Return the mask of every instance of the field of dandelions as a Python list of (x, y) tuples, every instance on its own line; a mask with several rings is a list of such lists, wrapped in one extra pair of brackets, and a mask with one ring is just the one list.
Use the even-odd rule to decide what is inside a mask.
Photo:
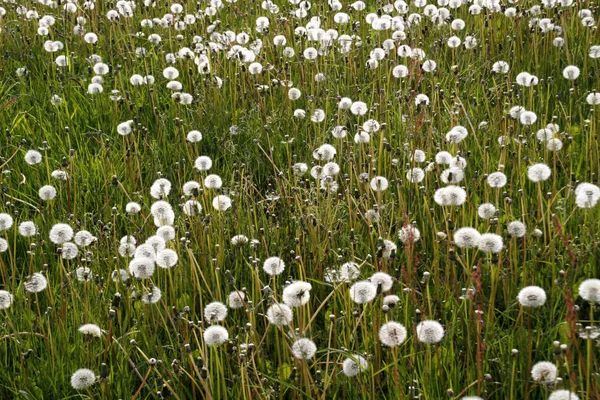
[(324, 399), (600, 400), (600, 245), (600, 118), (600, 6), (596, 0), (218, 0), (180, 1), (172, 0), (2, 0), (0, 10), (0, 399)]

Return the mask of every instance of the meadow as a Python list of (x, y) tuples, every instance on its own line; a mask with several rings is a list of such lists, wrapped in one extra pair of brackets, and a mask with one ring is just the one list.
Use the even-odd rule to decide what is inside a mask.
[(2, 0), (0, 8), (0, 399), (327, 399), (600, 400), (600, 311), (600, 187), (600, 91), (600, 5), (594, 0), (206, 0), (192, 1), (140, 0)]

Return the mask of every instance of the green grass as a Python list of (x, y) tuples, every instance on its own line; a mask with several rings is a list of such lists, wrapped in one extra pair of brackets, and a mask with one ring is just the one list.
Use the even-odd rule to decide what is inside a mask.
[[(407, 28), (407, 38), (395, 44), (421, 48), (438, 65), (434, 73), (423, 73), (419, 61), (399, 57), (393, 49), (374, 71), (365, 68), (371, 50), (392, 36), (393, 30), (375, 32), (364, 18), (381, 7), (370, 1), (363, 12), (345, 10), (358, 25), (336, 25), (326, 1), (314, 1), (308, 18), (276, 21), (296, 8), (281, 0), (277, 17), (260, 8), (260, 2), (240, 0), (182, 30), (140, 27), (140, 22), (171, 12), (165, 1), (149, 9), (139, 2), (133, 16), (111, 23), (106, 17), (114, 2), (97, 1), (95, 9), (70, 14), (28, 1), (25, 6), (57, 18), (47, 38), (37, 34), (38, 23), (16, 13), (15, 4), (2, 4), (7, 12), (0, 20), (0, 171), (0, 213), (12, 214), (16, 224), (0, 234), (8, 243), (8, 250), (0, 255), (0, 288), (14, 294), (12, 307), (0, 311), (0, 398), (37, 399), (76, 398), (117, 399), (170, 397), (177, 399), (315, 398), (459, 399), (467, 394), (488, 399), (547, 399), (552, 389), (533, 381), (529, 370), (536, 361), (555, 361), (561, 380), (553, 387), (572, 390), (583, 400), (599, 399), (597, 341), (579, 339), (577, 324), (595, 325), (589, 304), (578, 296), (578, 286), (584, 279), (599, 278), (600, 208), (577, 209), (573, 190), (579, 182), (599, 183), (598, 108), (586, 104), (587, 93), (598, 89), (599, 60), (588, 57), (589, 47), (600, 44), (600, 30), (583, 27), (576, 13), (589, 7), (598, 20), (598, 7), (591, 1), (540, 11), (562, 29), (565, 47), (552, 46), (556, 34), (530, 30), (528, 14), (509, 19), (501, 13), (468, 14), (468, 4), (449, 11), (466, 22), (466, 30), (453, 33), (449, 25), (437, 27), (425, 16), (419, 26)], [(118, 256), (119, 238), (132, 234), (140, 244), (155, 233), (149, 186), (161, 176), (174, 185), (166, 199), (175, 209), (176, 239), (166, 245), (178, 253), (178, 264), (169, 271), (158, 267), (151, 279), (113, 282), (112, 270), (127, 269), (130, 259)], [(211, 23), (217, 32), (245, 32), (264, 43), (256, 60), (265, 67), (262, 74), (253, 75), (223, 52), (209, 52), (211, 74), (200, 74), (193, 60), (176, 60), (183, 89), (195, 97), (191, 105), (176, 104), (162, 74), (166, 54), (194, 45), (194, 35), (207, 48)], [(405, 171), (419, 165), (410, 159), (415, 149), (425, 150), (428, 163), (442, 149), (465, 158), (466, 203), (458, 207), (441, 207), (432, 200), (445, 166), (435, 165), (420, 184), (408, 182)], [(324, 271), (349, 261), (361, 264), (360, 280), (379, 270), (396, 278), (391, 293), (401, 297), (397, 306), (384, 313), (381, 294), (365, 306), (352, 303), (348, 284), (327, 283)], [(343, 55), (338, 45), (312, 62), (300, 57), (305, 48), (319, 45), (293, 33), (296, 25), (306, 25), (313, 15), (322, 15), (322, 28), (360, 37), (362, 45)], [(230, 342), (212, 348), (204, 342), (203, 306), (244, 288), (248, 301), (243, 309), (230, 309), (224, 322)], [(309, 303), (295, 310), (290, 327), (273, 327), (264, 316), (269, 305), (280, 300), (285, 282), (300, 279), (313, 284)], [(324, 143), (335, 145), (340, 172), (337, 193), (324, 192), (310, 174), (294, 176), (293, 164), (324, 165), (312, 157), (313, 150)], [(196, 197), (204, 211), (187, 217), (178, 206), (188, 200), (180, 187), (189, 180), (201, 182), (206, 175), (193, 168), (195, 158), (207, 155), (224, 184), (221, 190), (204, 189)], [(98, 240), (72, 260), (63, 260), (47, 234), (59, 221), (91, 232)], [(465, 225), (504, 236), (505, 249), (496, 256), (454, 246), (452, 232)], [(378, 339), (380, 325), (393, 319), (408, 328), (407, 342), (390, 350)], [(416, 324), (425, 319), (439, 320), (447, 333), (438, 345), (426, 345), (417, 341)], [(98, 53), (111, 70), (104, 78), (102, 94), (86, 94), (93, 72), (87, 57)], [(544, 287), (548, 298), (543, 308), (522, 308), (515, 298), (523, 286)], [(551, 153), (534, 135), (551, 122), (559, 124), (563, 150)], [(290, 349), (297, 337), (310, 337), (319, 349), (311, 361), (295, 360)], [(355, 353), (367, 357), (370, 368), (353, 378), (343, 376), (341, 362)], [(78, 368), (89, 368), (99, 376), (97, 383), (79, 392), (71, 387), (70, 377)], [(353, 136), (368, 118), (387, 124), (366, 144), (356, 145)], [(529, 128), (508, 117), (508, 110), (517, 104), (537, 113), (538, 121)], [(527, 166), (545, 162), (553, 171), (550, 179), (537, 185), (527, 179)], [(370, 112), (361, 117), (337, 108), (338, 96), (367, 103)], [(89, 45), (72, 32), (78, 15), (87, 17), (86, 31), (98, 34), (98, 45)], [(48, 289), (38, 294), (28, 293), (23, 284), (34, 271), (48, 277)], [(406, 247), (397, 239), (400, 228), (414, 221), (422, 238)], [(282, 257), (287, 267), (279, 277), (268, 277), (261, 265), (270, 256)], [(131, 295), (154, 285), (163, 290), (160, 302), (148, 306)], [(475, 49), (447, 48), (447, 39), (455, 34), (464, 40), (468, 33), (479, 41)], [(375, 194), (359, 174), (387, 177), (391, 187)], [(477, 217), (478, 205), (491, 201), (499, 210), (495, 224)], [(455, 125), (466, 126), (470, 135), (458, 144), (448, 144), (444, 135)], [(485, 175), (499, 170), (505, 173), (509, 182), (502, 190), (489, 187)], [(272, 42), (275, 35), (284, 35), (297, 54), (288, 60)], [(531, 89), (516, 85), (515, 76), (524, 70), (539, 77), (539, 84)], [(516, 219), (527, 225), (525, 238), (509, 238), (505, 226)], [(84, 323), (98, 324), (104, 331), (102, 337), (88, 339), (76, 330)], [(34, 221), (39, 233), (30, 239), (19, 235), (16, 228), (22, 221)], [(233, 208), (219, 213), (211, 204), (217, 194), (230, 195)], [(399, 244), (395, 257), (385, 260), (380, 252), (383, 238)], [(155, 85), (132, 86), (129, 81), (132, 74), (154, 75)], [(45, 203), (37, 196), (40, 186), (55, 185), (57, 197)], [(578, 65), (582, 75), (572, 83), (561, 76), (566, 65)], [(292, 103), (280, 81), (291, 81), (303, 97)], [(32, 148), (43, 154), (42, 164), (28, 166), (23, 156)], [(61, 40), (66, 50), (48, 54), (42, 47), (46, 40)], [(265, 34), (254, 31), (256, 17), (268, 15), (271, 25)], [(491, 73), (493, 62), (503, 60), (511, 65), (507, 75)], [(133, 119), (133, 134), (120, 137), (116, 125)], [(229, 240), (239, 233), (257, 241), (237, 248)], [(395, 79), (390, 71), (400, 63), (410, 70), (408, 78)], [(83, 266), (92, 269), (92, 279), (79, 282), (74, 271)], [(124, 211), (128, 201), (140, 202), (143, 211), (131, 217)], [(186, 134), (195, 128), (204, 134), (201, 143), (186, 143)], [(363, 215), (377, 205), (381, 221), (371, 224)], [(337, 140), (330, 133), (337, 124), (347, 127), (348, 136)], [(53, 60), (60, 54), (69, 54), (70, 66), (59, 69)], [(326, 120), (316, 124), (309, 119), (315, 109), (325, 110)], [(151, 45), (138, 31), (162, 36), (160, 45)], [(416, 107), (414, 99), (419, 92), (429, 97), (430, 105)], [(65, 183), (50, 177), (57, 168), (70, 176)], [(195, 3), (186, 2), (184, 15), (201, 9)], [(298, 107), (307, 111), (305, 120), (292, 117)], [(313, 80), (317, 71), (327, 75), (324, 83)], [(146, 47), (146, 57), (135, 56), (136, 47)], [(64, 100), (57, 106), (49, 101), (55, 93)], [(110, 100), (111, 90), (119, 90), (120, 101)], [(20, 78), (15, 71), (22, 66), (29, 72)], [(524, 1), (520, 11), (539, 3)], [(230, 126), (238, 125), (239, 135), (230, 134)], [(224, 81), (220, 89), (214, 83), (215, 75)], [(505, 146), (498, 143), (499, 136), (509, 137)], [(460, 298), (469, 287), (473, 295)]]

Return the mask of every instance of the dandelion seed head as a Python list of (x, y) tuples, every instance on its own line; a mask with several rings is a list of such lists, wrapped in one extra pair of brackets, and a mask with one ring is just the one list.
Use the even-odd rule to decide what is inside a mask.
[(534, 364), (531, 370), (531, 376), (535, 382), (539, 382), (545, 384), (552, 384), (556, 381), (557, 375), (557, 367), (553, 363), (546, 361), (541, 361)]
[(310, 283), (302, 281), (296, 281), (291, 283), (284, 288), (282, 297), (285, 304), (291, 307), (299, 307), (303, 305), (307, 304), (310, 298), (310, 290), (312, 289), (312, 285)]
[(521, 306), (534, 308), (543, 306), (546, 301), (546, 295), (545, 291), (541, 287), (535, 286), (529, 286), (520, 290), (517, 299)]
[(71, 386), (76, 390), (82, 390), (87, 388), (94, 384), (96, 379), (95, 373), (89, 369), (82, 368), (75, 371), (71, 377)]
[(353, 377), (364, 371), (368, 368), (368, 364), (367, 360), (363, 357), (359, 355), (355, 355), (351, 358), (347, 358), (343, 361), (342, 368), (343, 373), (348, 377)]
[(269, 257), (264, 261), (263, 266), (263, 270), (269, 275), (278, 275), (283, 272), (285, 268), (285, 264), (283, 260), (278, 257)]
[(24, 283), (25, 291), (32, 293), (37, 293), (41, 292), (47, 288), (47, 280), (43, 274), (39, 273), (35, 273), (28, 278), (28, 280)]
[(223, 321), (227, 315), (227, 308), (224, 303), (218, 302), (212, 302), (205, 306), (204, 311), (204, 318), (211, 322), (219, 321)]
[(68, 225), (63, 223), (59, 223), (54, 225), (51, 229), (49, 233), (49, 237), (52, 242), (59, 245), (71, 240), (74, 234), (73, 229)]
[(443, 339), (445, 332), (443, 326), (439, 322), (432, 320), (424, 320), (417, 325), (416, 330), (417, 336), (419, 341), (423, 343), (430, 344), (434, 344), (439, 342)]
[(7, 309), (10, 307), (14, 300), (14, 296), (12, 294), (5, 290), (0, 290), (0, 309)]
[(360, 281), (353, 284), (349, 290), (350, 298), (352, 301), (358, 304), (364, 304), (369, 302), (373, 300), (377, 294), (377, 288), (374, 284), (369, 281)]
[(291, 308), (285, 304), (275, 303), (267, 309), (266, 316), (270, 323), (277, 326), (281, 326), (288, 325), (292, 320), (293, 316), (293, 312)]
[(578, 396), (574, 393), (564, 389), (559, 389), (561, 390), (556, 390), (552, 392), (548, 398), (548, 400), (580, 400), (580, 397)]
[(98, 325), (89, 323), (91, 324), (84, 324), (77, 330), (81, 333), (87, 336), (96, 337), (101, 337), (102, 333), (102, 331)]
[(303, 338), (296, 340), (292, 346), (292, 354), (298, 359), (304, 360), (308, 360), (313, 358), (317, 350), (315, 343), (311, 340), (306, 338)]
[(161, 291), (158, 287), (154, 286), (151, 289), (142, 294), (141, 298), (140, 298), (143, 303), (148, 305), (151, 304), (155, 304), (160, 300), (162, 296), (162, 292)]
[(391, 321), (383, 325), (382, 325), (379, 331), (379, 339), (385, 346), (390, 347), (395, 347), (400, 345), (406, 340), (407, 336), (407, 331), (405, 327), (401, 324), (395, 321)]
[(600, 303), (600, 279), (585, 279), (579, 286), (579, 296), (585, 300), (589, 302), (596, 303)]
[(454, 241), (457, 247), (462, 248), (473, 248), (478, 246), (481, 236), (481, 235), (475, 228), (469, 227), (464, 227), (459, 229), (454, 232)]
[(213, 325), (204, 330), (203, 337), (205, 342), (207, 346), (213, 346), (223, 344), (229, 340), (229, 334), (226, 328), (219, 325)]

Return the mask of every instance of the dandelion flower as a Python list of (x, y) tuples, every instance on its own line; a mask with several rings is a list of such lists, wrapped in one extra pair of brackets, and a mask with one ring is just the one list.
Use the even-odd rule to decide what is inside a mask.
[(406, 243), (413, 243), (419, 241), (421, 236), (420, 231), (412, 224), (410, 224), (403, 227), (398, 234), (398, 237), (401, 242)]
[(407, 337), (407, 331), (405, 327), (401, 324), (397, 322), (391, 321), (383, 325), (382, 325), (379, 331), (379, 339), (385, 346), (389, 347), (393, 347), (401, 345), (405, 341)]
[(480, 236), (477, 246), (480, 250), (486, 253), (497, 253), (501, 252), (504, 246), (502, 236), (492, 233), (485, 233)]
[(489, 203), (482, 203), (478, 208), (478, 214), (480, 218), (485, 219), (489, 219), (493, 217), (497, 211), (495, 206), (493, 204)]
[(301, 338), (296, 341), (292, 346), (292, 354), (298, 359), (304, 360), (308, 360), (313, 358), (316, 352), (317, 348), (315, 344), (312, 340), (305, 338)]
[(6, 309), (10, 307), (13, 302), (14, 298), (14, 296), (7, 291), (5, 290), (0, 290), (0, 309)]
[(156, 258), (156, 263), (159, 267), (164, 268), (170, 268), (176, 265), (178, 261), (178, 255), (174, 250), (170, 249), (163, 249), (158, 252)]
[(490, 187), (495, 188), (501, 188), (505, 186), (507, 182), (507, 178), (505, 174), (501, 172), (497, 172), (491, 173), (488, 177), (487, 181)]
[(223, 321), (227, 315), (227, 307), (223, 303), (219, 302), (212, 302), (205, 306), (204, 311), (204, 318), (211, 322), (218, 321)]
[(438, 322), (433, 320), (424, 320), (417, 325), (416, 329), (418, 340), (424, 343), (429, 344), (434, 344), (439, 342), (443, 339), (444, 335), (444, 329), (442, 325)]
[(95, 324), (83, 324), (78, 330), (78, 331), (87, 336), (94, 337), (101, 337), (102, 333), (102, 332), (99, 326)]
[(285, 263), (278, 257), (271, 257), (267, 259), (266, 259), (263, 265), (263, 269), (267, 274), (272, 275), (278, 275), (282, 273), (284, 271), (285, 267)]
[(212, 325), (205, 330), (203, 334), (204, 341), (208, 346), (212, 346), (222, 344), (229, 340), (229, 335), (227, 329), (221, 326), (217, 325)]
[(230, 198), (228, 196), (224, 195), (218, 195), (213, 199), (212, 204), (214, 209), (218, 211), (225, 211), (232, 207), (232, 202)]
[(285, 304), (291, 307), (299, 307), (306, 304), (310, 298), (310, 290), (312, 289), (312, 285), (310, 283), (302, 281), (295, 281), (284, 288), (282, 296)]
[(377, 294), (377, 288), (374, 284), (369, 281), (361, 281), (352, 285), (349, 291), (351, 300), (358, 304), (364, 304), (369, 302), (373, 300)]
[(62, 244), (72, 239), (74, 234), (73, 229), (68, 225), (63, 223), (59, 223), (54, 225), (51, 229), (49, 233), (49, 237), (51, 241), (55, 244)]
[(350, 358), (347, 358), (343, 361), (342, 368), (343, 373), (348, 377), (354, 377), (368, 368), (368, 364), (367, 360), (363, 357), (359, 355), (355, 355)]
[(579, 296), (585, 300), (589, 302), (596, 303), (600, 303), (600, 279), (587, 279), (582, 282), (579, 287)]
[(281, 326), (288, 325), (292, 320), (293, 316), (293, 312), (291, 308), (285, 304), (275, 303), (267, 309), (266, 316), (270, 323), (277, 326)]
[(473, 248), (478, 246), (481, 236), (481, 235), (475, 228), (469, 227), (464, 227), (459, 229), (454, 232), (454, 241), (457, 247), (462, 248)]
[(96, 377), (94, 372), (89, 369), (78, 369), (71, 377), (71, 385), (74, 389), (78, 390), (82, 390), (87, 388), (94, 384)]
[(393, 278), (389, 274), (382, 272), (375, 272), (369, 279), (372, 285), (373, 285), (382, 292), (388, 291), (392, 288), (393, 284)]
[(530, 307), (534, 308), (543, 306), (546, 301), (546, 295), (545, 291), (541, 287), (535, 286), (529, 286), (522, 289), (518, 294), (517, 299), (521, 306), (526, 307)]
[(34, 222), (30, 221), (25, 221), (18, 225), (18, 230), (21, 235), (25, 237), (31, 237), (35, 236), (37, 232), (37, 228)]
[(563, 71), (563, 77), (568, 80), (575, 80), (579, 77), (580, 73), (580, 69), (576, 66), (570, 65), (572, 66), (567, 66)]
[(13, 219), (9, 214), (3, 213), (1, 214), (0, 215), (0, 232), (5, 231), (11, 228), (13, 224)]
[(507, 230), (509, 235), (511, 236), (520, 238), (525, 236), (526, 232), (526, 227), (522, 222), (518, 221), (513, 221), (508, 225)]
[(50, 185), (46, 185), (42, 187), (41, 187), (38, 192), (40, 199), (44, 201), (48, 201), (53, 199), (57, 196), (57, 192), (56, 188)]
[(38, 293), (44, 291), (47, 287), (47, 280), (43, 274), (39, 273), (35, 273), (27, 279), (24, 285), (26, 291), (32, 293)]
[(556, 381), (557, 375), (557, 367), (553, 363), (546, 361), (542, 361), (533, 365), (531, 371), (531, 375), (534, 381), (546, 384), (552, 384)]
[(540, 182), (545, 181), (550, 178), (551, 174), (551, 169), (547, 165), (542, 163), (538, 163), (528, 167), (527, 176), (531, 181), (536, 183)]
[(580, 400), (579, 396), (578, 396), (574, 393), (567, 390), (562, 389), (560, 390), (556, 390), (552, 392), (548, 398), (548, 400)]
[(42, 160), (42, 154), (39, 152), (35, 150), (28, 150), (24, 158), (26, 163), (30, 165), (34, 165), (39, 164)]
[(237, 309), (242, 308), (245, 304), (245, 293), (241, 291), (232, 291), (228, 296), (228, 302), (229, 308), (233, 309)]
[(143, 257), (137, 257), (130, 261), (129, 266), (129, 273), (136, 278), (141, 279), (148, 278), (152, 276), (155, 270), (155, 264), (153, 260), (149, 258)]

